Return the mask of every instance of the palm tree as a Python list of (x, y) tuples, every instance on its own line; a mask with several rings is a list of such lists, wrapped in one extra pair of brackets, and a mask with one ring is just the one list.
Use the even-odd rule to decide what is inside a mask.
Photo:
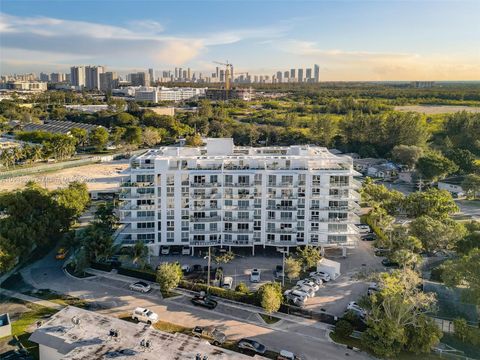
[(0, 160), (2, 163), (7, 169), (15, 164), (15, 159), (11, 151), (9, 150), (5, 150), (0, 153)]
[(138, 264), (140, 268), (144, 268), (146, 266), (147, 258), (149, 251), (148, 247), (147, 247), (143, 241), (139, 240), (137, 240), (132, 249), (132, 261), (134, 264)]

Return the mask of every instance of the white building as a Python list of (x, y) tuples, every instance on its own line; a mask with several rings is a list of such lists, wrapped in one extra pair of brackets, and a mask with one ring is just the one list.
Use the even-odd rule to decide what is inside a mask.
[(16, 80), (14, 81), (9, 81), (0, 85), (1, 88), (5, 88), (5, 89), (17, 91), (40, 92), (47, 91), (48, 87), (46, 82), (36, 81), (20, 81)]
[(135, 91), (135, 101), (147, 101), (157, 103), (159, 99), (158, 96), (157, 88), (155, 87), (141, 87)]
[(206, 88), (171, 88), (161, 87), (158, 91), (158, 97), (159, 101), (176, 101), (174, 102), (185, 100), (196, 98), (200, 97), (205, 95)]
[(178, 333), (172, 334), (157, 330), (150, 326), (142, 323), (134, 323), (95, 312), (85, 310), (71, 306), (67, 306), (55, 314), (32, 333), (29, 340), (39, 345), (39, 360), (101, 360), (105, 359), (130, 360), (150, 360), (197, 359), (195, 358), (214, 360), (230, 360), (267, 359), (259, 356), (253, 357), (211, 345), (206, 340), (185, 334)]
[(160, 247), (173, 245), (194, 247), (223, 246), (250, 246), (254, 252), (255, 245), (285, 247), (309, 244), (319, 246), (350, 246), (356, 244), (358, 233), (354, 224), (360, 222), (357, 215), (359, 195), (355, 190), (360, 184), (352, 177), (359, 175), (353, 168), (351, 158), (334, 156), (326, 148), (309, 146), (273, 147), (255, 148), (234, 146), (232, 139), (206, 139), (206, 145), (201, 147), (164, 147), (152, 150), (131, 159), (127, 179), (121, 186), (120, 198), (123, 202), (120, 208), (121, 221), (125, 226), (117, 240), (130, 245), (141, 239), (150, 246), (153, 253), (157, 253)]

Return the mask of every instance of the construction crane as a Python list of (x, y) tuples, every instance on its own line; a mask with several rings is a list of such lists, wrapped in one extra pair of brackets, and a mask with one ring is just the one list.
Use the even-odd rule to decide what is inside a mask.
[(227, 91), (231, 89), (232, 78), (231, 78), (233, 67), (234, 66), (230, 63), (229, 63), (227, 59), (226, 63), (225, 63), (214, 61), (212, 62), (220, 65), (224, 65), (226, 67), (225, 72), (225, 90), (227, 90)]

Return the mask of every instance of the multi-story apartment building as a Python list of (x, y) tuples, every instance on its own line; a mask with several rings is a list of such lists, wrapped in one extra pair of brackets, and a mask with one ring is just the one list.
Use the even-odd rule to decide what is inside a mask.
[(128, 179), (121, 186), (120, 198), (122, 202), (120, 209), (121, 222), (125, 225), (119, 237), (124, 244), (132, 244), (141, 239), (151, 247), (156, 254), (161, 246), (176, 245), (194, 248), (213, 246), (230, 247), (234, 246), (251, 247), (253, 252), (256, 246), (292, 247), (308, 244), (321, 247), (334, 246), (354, 246), (359, 235), (354, 224), (360, 221), (355, 213), (358, 208), (359, 194), (354, 190), (360, 185), (352, 176), (360, 175), (353, 169), (351, 158), (332, 155), (326, 148), (313, 146), (269, 147), (256, 148), (234, 146), (232, 139), (206, 139), (205, 146), (193, 148), (189, 147), (165, 147), (151, 150), (130, 160)]

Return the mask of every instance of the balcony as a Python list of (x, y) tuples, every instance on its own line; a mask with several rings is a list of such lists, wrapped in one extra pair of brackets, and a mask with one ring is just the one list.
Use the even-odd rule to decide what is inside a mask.
[(267, 210), (288, 210), (293, 211), (297, 210), (297, 207), (295, 206), (286, 206), (276, 205), (274, 206), (267, 206)]
[(253, 187), (255, 185), (254, 182), (250, 182), (246, 183), (224, 183), (224, 187)]
[(122, 230), (123, 235), (124, 234), (140, 234), (155, 233), (156, 231), (154, 227), (150, 228), (133, 228), (129, 225)]
[(266, 229), (266, 232), (269, 233), (287, 234), (292, 234), (297, 233), (298, 230), (295, 228), (288, 228), (286, 229)]
[(251, 240), (235, 240), (231, 239), (233, 240), (223, 240), (223, 244), (226, 245), (237, 245), (242, 246), (249, 245), (253, 245), (253, 241)]
[(255, 207), (253, 206), (225, 206), (225, 210), (236, 210), (247, 211), (251, 211), (255, 210)]
[(201, 241), (191, 240), (189, 244), (192, 246), (215, 246), (220, 245), (221, 241), (219, 240), (215, 240)]
[(118, 209), (121, 211), (138, 210), (155, 210), (155, 205), (141, 205), (127, 204), (122, 206)]
[(266, 244), (268, 245), (281, 246), (296, 246), (297, 244), (298, 243), (294, 240), (287, 241), (275, 240), (266, 240)]
[(120, 187), (129, 187), (133, 188), (142, 187), (153, 187), (155, 183), (151, 182), (134, 182), (128, 181), (126, 182), (122, 182), (120, 185)]
[(236, 234), (253, 234), (253, 229), (244, 229), (240, 230), (236, 229), (238, 230), (226, 230), (222, 231), (225, 233)]
[(196, 183), (192, 182), (191, 184), (190, 182), (190, 187), (200, 188), (204, 188), (217, 187), (221, 186), (221, 184), (217, 182), (211, 183)]
[(267, 187), (271, 187), (288, 188), (292, 188), (292, 187), (297, 185), (294, 183), (282, 182), (284, 183), (269, 183), (268, 182)]
[(154, 193), (142, 194), (121, 193), (120, 192), (119, 199), (143, 199), (141, 198), (148, 199), (155, 198), (155, 194)]
[(206, 211), (213, 210), (220, 210), (220, 206), (212, 206), (208, 207), (205, 205), (203, 206), (192, 206), (191, 209), (194, 210), (202, 210)]
[(223, 219), (224, 221), (241, 222), (252, 222), (255, 220), (251, 218), (247, 218), (229, 217), (225, 216)]
[(272, 219), (268, 219), (265, 221), (272, 222), (287, 222), (285, 223), (291, 222), (295, 222), (298, 220), (294, 217), (290, 218), (286, 218)]
[(151, 222), (156, 220), (155, 216), (142, 217), (138, 217), (126, 216), (127, 217), (120, 218), (120, 222)]
[(298, 199), (298, 195), (294, 194), (290, 195), (281, 195), (277, 196), (277, 195), (272, 196), (272, 195), (267, 196), (268, 199), (286, 200), (294, 200)]
[(330, 188), (347, 188), (351, 187), (351, 184), (348, 182), (330, 182), (329, 184)]
[(222, 232), (223, 231), (216, 229), (218, 230), (202, 229), (190, 229), (190, 234), (217, 234)]
[(254, 199), (255, 197), (255, 195), (253, 194), (225, 194), (224, 197), (226, 199)]
[(221, 217), (219, 216), (201, 217), (197, 217), (191, 216), (190, 219), (191, 222), (210, 222), (221, 221)]

